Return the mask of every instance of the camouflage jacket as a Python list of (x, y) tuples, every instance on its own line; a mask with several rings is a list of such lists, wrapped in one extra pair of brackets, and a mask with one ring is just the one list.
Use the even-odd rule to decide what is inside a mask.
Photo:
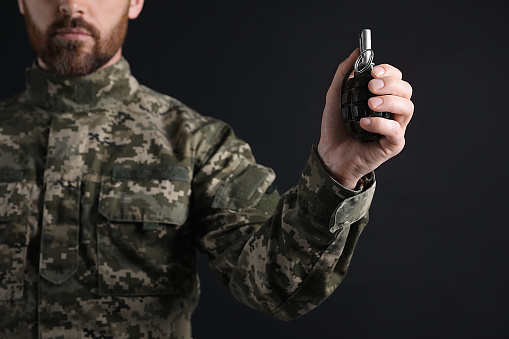
[(345, 275), (358, 237), (366, 222), (375, 184), (371, 179), (358, 191), (347, 190), (330, 179), (313, 150), (297, 186), (280, 196), (272, 186), (275, 176), (273, 171), (256, 163), (247, 144), (235, 137), (229, 126), (212, 118), (202, 116), (172, 98), (155, 92), (139, 84), (131, 74), (128, 63), (123, 59), (115, 65), (84, 77), (56, 76), (34, 67), (27, 69), (27, 91), (0, 103), (0, 338), (187, 338), (191, 337), (190, 316), (198, 301), (199, 287), (195, 265), (196, 249), (210, 256), (209, 266), (238, 300), (280, 319), (293, 319), (312, 309), (332, 293)]

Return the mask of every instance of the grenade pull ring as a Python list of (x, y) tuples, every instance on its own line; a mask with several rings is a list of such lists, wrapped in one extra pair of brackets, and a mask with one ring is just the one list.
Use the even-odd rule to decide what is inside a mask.
[[(361, 53), (356, 60), (354, 65), (354, 69), (356, 73), (361, 73), (367, 70), (372, 68), (374, 65), (373, 61), (374, 57), (374, 51), (370, 49), (368, 49)], [(365, 61), (367, 53), (368, 55), (369, 53), (369, 58), (367, 64)], [(359, 68), (362, 63), (363, 67), (360, 71)]]
[[(364, 29), (359, 36), (360, 53), (354, 65), (354, 69), (356, 73), (361, 73), (369, 69), (372, 69), (374, 66), (373, 59), (374, 61), (374, 52), (371, 48), (371, 29)], [(360, 66), (363, 68), (359, 70)]]

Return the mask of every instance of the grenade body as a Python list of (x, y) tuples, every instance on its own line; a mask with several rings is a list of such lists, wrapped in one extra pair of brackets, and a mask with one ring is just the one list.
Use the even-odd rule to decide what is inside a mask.
[(371, 74), (371, 67), (361, 73), (354, 72), (354, 77), (349, 79), (348, 80), (342, 89), (341, 106), (341, 110), (346, 126), (350, 133), (354, 135), (356, 139), (367, 141), (377, 141), (381, 136), (380, 134), (372, 133), (365, 130), (360, 126), (360, 119), (364, 117), (381, 117), (389, 119), (391, 118), (391, 113), (387, 112), (376, 112), (370, 109), (368, 105), (368, 99), (374, 96), (368, 89), (368, 83), (373, 78)]

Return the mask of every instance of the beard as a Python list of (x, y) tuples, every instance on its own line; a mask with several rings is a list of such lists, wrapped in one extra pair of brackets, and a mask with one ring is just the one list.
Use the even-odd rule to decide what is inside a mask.
[[(58, 19), (44, 32), (37, 27), (31, 15), (25, 5), (25, 18), (29, 40), (33, 48), (40, 58), (47, 66), (49, 71), (63, 75), (87, 75), (97, 70), (109, 62), (122, 46), (124, 42), (127, 31), (128, 19), (128, 14), (127, 10), (109, 33), (102, 38), (101, 33), (94, 25), (88, 23), (81, 17), (74, 17), (66, 16)], [(68, 40), (57, 36), (57, 31), (68, 28), (78, 28), (86, 31), (90, 34), (94, 41), (92, 49), (87, 51), (84, 41)]]

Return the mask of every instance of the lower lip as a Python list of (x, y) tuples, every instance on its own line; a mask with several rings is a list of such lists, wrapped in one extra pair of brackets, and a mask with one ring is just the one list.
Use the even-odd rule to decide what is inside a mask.
[(77, 41), (85, 40), (91, 37), (90, 35), (82, 33), (59, 33), (56, 35), (64, 39), (71, 40), (79, 40)]

